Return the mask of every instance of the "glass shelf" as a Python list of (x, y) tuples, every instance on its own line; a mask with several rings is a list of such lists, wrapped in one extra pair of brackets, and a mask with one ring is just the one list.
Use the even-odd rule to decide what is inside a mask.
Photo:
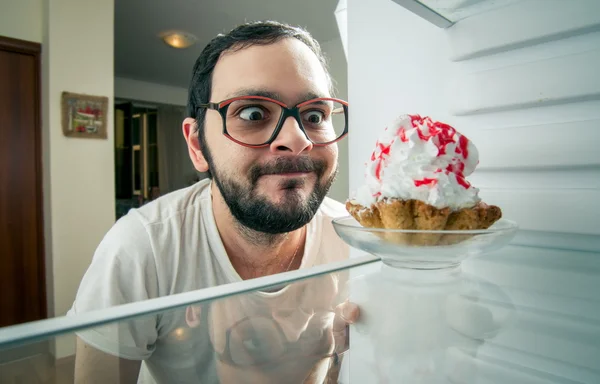
[[(57, 358), (48, 351), (67, 345), (73, 349), (77, 336), (98, 350), (130, 359), (144, 359), (140, 375), (152, 374), (158, 383), (187, 383), (210, 377), (214, 383), (283, 383), (324, 382), (327, 375), (339, 377), (339, 383), (595, 383), (600, 381), (597, 359), (600, 354), (600, 308), (597, 293), (600, 286), (600, 255), (596, 252), (573, 251), (569, 257), (558, 256), (559, 250), (542, 250), (521, 246), (509, 246), (501, 250), (463, 262), (460, 267), (441, 270), (409, 270), (385, 265), (376, 257), (358, 252), (343, 262), (125, 305), (70, 317), (62, 317), (0, 329), (0, 383), (73, 383), (74, 357)], [(361, 315), (347, 332), (340, 314), (340, 304), (348, 301), (357, 304)], [(116, 367), (108, 365), (95, 370), (109, 372)]]

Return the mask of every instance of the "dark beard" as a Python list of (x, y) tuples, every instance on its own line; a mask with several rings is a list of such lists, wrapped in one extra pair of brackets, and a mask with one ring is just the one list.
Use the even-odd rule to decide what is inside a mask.
[[(223, 175), (215, 168), (209, 151), (204, 150), (206, 160), (212, 172), (213, 179), (216, 183), (224, 200), (235, 219), (244, 227), (256, 232), (273, 235), (291, 232), (304, 226), (314, 217), (335, 179), (338, 170), (330, 177), (323, 181), (321, 180), (326, 170), (326, 162), (322, 160), (315, 160), (308, 157), (280, 157), (266, 164), (252, 166), (249, 172), (250, 187), (231, 178)], [(317, 179), (316, 185), (304, 203), (297, 188), (303, 187), (304, 179), (290, 179), (283, 182), (280, 186), (286, 190), (284, 200), (279, 204), (274, 204), (264, 197), (257, 195), (256, 188), (260, 177), (264, 175), (282, 173), (292, 173), (295, 172), (315, 172)]]

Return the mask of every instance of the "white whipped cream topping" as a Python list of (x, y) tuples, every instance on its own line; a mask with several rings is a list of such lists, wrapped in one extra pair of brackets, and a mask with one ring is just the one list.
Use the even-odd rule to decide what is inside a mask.
[(366, 165), (365, 184), (357, 190), (352, 201), (368, 207), (380, 200), (387, 198), (394, 198), (406, 200), (415, 199), (439, 208), (449, 207), (454, 210), (473, 206), (479, 202), (478, 189), (470, 185), (464, 178), (473, 172), (478, 163), (478, 152), (475, 145), (449, 125), (433, 121), (429, 117), (422, 118), (417, 115), (403, 115), (396, 119), (393, 124), (387, 127), (379, 139), (370, 160)]

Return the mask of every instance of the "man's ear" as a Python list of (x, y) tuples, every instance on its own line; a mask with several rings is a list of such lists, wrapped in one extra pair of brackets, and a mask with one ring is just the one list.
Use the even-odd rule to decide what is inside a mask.
[(195, 119), (187, 117), (189, 118), (185, 118), (182, 124), (182, 129), (184, 137), (187, 143), (189, 155), (196, 170), (203, 173), (209, 171), (209, 166), (200, 148), (198, 137), (199, 133), (197, 129), (197, 125)]

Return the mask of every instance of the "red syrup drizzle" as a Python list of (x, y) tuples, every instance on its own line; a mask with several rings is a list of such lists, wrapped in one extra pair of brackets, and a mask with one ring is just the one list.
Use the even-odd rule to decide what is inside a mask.
[(377, 162), (375, 170), (375, 175), (378, 181), (382, 180), (381, 179), (381, 174), (383, 166), (383, 161), (385, 156), (389, 156), (391, 149), (391, 144), (384, 144), (377, 141), (376, 148), (371, 157), (371, 161), (375, 161)]
[[(431, 140), (438, 150), (437, 157), (443, 156), (447, 154), (447, 146), (451, 143), (455, 143), (456, 129), (449, 125), (441, 122), (433, 121), (428, 117), (422, 117), (418, 115), (409, 115), (412, 127), (416, 128), (419, 138), (423, 141)], [(455, 174), (458, 183), (466, 189), (470, 188), (470, 184), (466, 181), (464, 176), (465, 162), (455, 158), (455, 161), (446, 168), (446, 174), (451, 172)], [(469, 158), (468, 143), (468, 139), (464, 136), (459, 134), (458, 143), (455, 149), (455, 154), (461, 155), (465, 161)], [(425, 178), (421, 180), (415, 180), (414, 182), (417, 187), (423, 185), (435, 186), (438, 180)], [(402, 141), (407, 141), (405, 131), (402, 126), (398, 131), (398, 135)], [(427, 133), (423, 131), (423, 126), (427, 127)]]
[(421, 180), (415, 180), (414, 183), (416, 187), (422, 186), (423, 185), (427, 185), (434, 186), (438, 183), (437, 179), (427, 178), (425, 178)]

